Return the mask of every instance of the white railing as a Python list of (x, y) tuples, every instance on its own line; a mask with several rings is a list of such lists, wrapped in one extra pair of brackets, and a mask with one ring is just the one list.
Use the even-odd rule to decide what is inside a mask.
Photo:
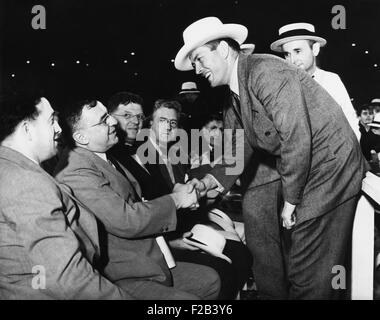
[(374, 264), (374, 218), (375, 210), (369, 199), (370, 198), (374, 201), (380, 204), (380, 177), (368, 172), (362, 184), (362, 188), (363, 194), (359, 200), (354, 221), (352, 240), (352, 259), (351, 282), (351, 298), (354, 300), (373, 300), (373, 286)]

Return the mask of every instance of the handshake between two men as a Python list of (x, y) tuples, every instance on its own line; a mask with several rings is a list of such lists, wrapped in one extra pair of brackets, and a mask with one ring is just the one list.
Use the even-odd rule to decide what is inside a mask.
[(207, 195), (208, 198), (215, 198), (220, 193), (214, 189), (218, 186), (214, 179), (207, 175), (200, 180), (195, 178), (190, 180), (185, 184), (176, 183), (174, 187), (171, 195), (178, 210), (180, 208), (184, 208), (197, 209), (199, 206), (199, 199)]
[[(216, 190), (218, 185), (215, 179), (210, 175), (206, 175), (200, 180), (195, 178), (188, 181), (185, 185), (181, 184), (176, 184), (173, 190), (173, 194), (178, 196), (178, 202), (181, 206), (176, 208), (184, 208), (197, 209), (199, 206), (198, 200), (206, 195), (210, 199), (214, 199), (219, 195), (219, 191)], [(287, 229), (291, 229), (295, 226), (296, 222), (296, 212), (295, 214), (296, 205), (290, 203), (285, 200), (282, 209), (281, 215), (283, 227)]]

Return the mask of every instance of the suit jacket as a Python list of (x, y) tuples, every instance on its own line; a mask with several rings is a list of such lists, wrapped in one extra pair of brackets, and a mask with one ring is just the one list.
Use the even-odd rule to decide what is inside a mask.
[[(240, 54), (238, 62), (238, 77), (241, 112), (241, 121), (230, 108), (225, 114), (227, 128), (244, 128), (244, 144), (236, 143), (236, 151), (241, 152), (244, 145), (244, 163), (246, 167), (251, 158), (255, 156), (255, 150), (259, 150), (269, 162), (275, 163), (275, 170), (268, 166), (262, 170), (268, 170), (268, 175), (261, 174), (253, 179), (256, 186), (262, 185), (281, 177), (284, 200), (296, 205), (297, 223), (322, 215), (360, 192), (362, 179), (367, 168), (357, 140), (341, 108), (330, 95), (305, 72), (272, 55), (259, 54), (247, 55)], [(214, 167), (213, 174), (227, 189), (237, 177), (226, 175), (223, 167)]]
[[(153, 150), (154, 154), (154, 160), (156, 161), (151, 161), (145, 164), (145, 166), (151, 174), (155, 182), (156, 181), (162, 181), (166, 187), (160, 190), (161, 194), (171, 193), (174, 187), (174, 184), (171, 178), (167, 167), (162, 158), (159, 154), (157, 150), (153, 145), (149, 139), (146, 143), (149, 150)], [(180, 162), (175, 164), (171, 164), (175, 184), (176, 183), (185, 183), (185, 177), (189, 172), (189, 163), (182, 163)], [(170, 147), (169, 158), (171, 153), (176, 147), (178, 151), (177, 145), (173, 145), (175, 146)], [(187, 160), (188, 158), (186, 153)]]
[[(120, 162), (123, 166), (129, 170), (136, 179), (138, 183), (141, 188), (142, 195), (145, 200), (152, 200), (172, 192), (173, 186), (169, 187), (167, 184), (157, 172), (152, 172), (147, 169), (150, 169), (149, 164), (144, 165), (145, 169), (132, 157), (135, 153), (135, 148), (131, 148), (120, 143), (112, 148), (109, 153)], [(167, 178), (170, 179), (168, 172), (167, 174)], [(149, 139), (147, 143), (151, 145)], [(153, 154), (156, 151), (152, 149)]]
[[(96, 259), (100, 256), (96, 219), (92, 213), (83, 209), (80, 214), (77, 205), (68, 194), (70, 190), (65, 185), (60, 185), (38, 165), (17, 151), (0, 146), (0, 299), (126, 299), (128, 295), (99, 274), (90, 263), (96, 264)], [(32, 285), (38, 269), (41, 275), (46, 277), (45, 289), (33, 289)]]
[(123, 173), (121, 173), (93, 152), (78, 147), (73, 150), (65, 149), (56, 170), (57, 179), (71, 187), (75, 195), (93, 211), (99, 220), (101, 231), (101, 245), (107, 252), (103, 256), (104, 272), (111, 280), (116, 281), (121, 279), (140, 280), (152, 280), (171, 285), (171, 274), (167, 266), (162, 253), (155, 240), (154, 235), (174, 230), (176, 226), (176, 208), (170, 194), (148, 202), (141, 202), (141, 190), (136, 180), (127, 169), (117, 162)]

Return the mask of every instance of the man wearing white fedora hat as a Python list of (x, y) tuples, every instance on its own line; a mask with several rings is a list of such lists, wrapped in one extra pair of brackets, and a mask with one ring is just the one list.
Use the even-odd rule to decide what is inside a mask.
[(320, 47), (326, 46), (327, 41), (316, 34), (314, 25), (307, 23), (293, 23), (282, 26), (279, 30), (279, 38), (270, 45), (272, 51), (284, 53), (286, 60), (309, 73), (336, 101), (340, 105), (356, 136), (360, 141), (360, 133), (355, 111), (345, 87), (340, 78), (337, 74), (323, 70), (317, 67), (316, 59), (320, 51)]
[[(332, 289), (331, 283), (333, 276), (331, 269), (336, 265), (347, 266), (352, 225), (358, 195), (361, 188), (361, 182), (367, 168), (357, 140), (340, 107), (332, 97), (305, 72), (272, 55), (256, 54), (245, 55), (240, 52), (240, 45), (247, 39), (248, 29), (240, 24), (223, 24), (217, 17), (208, 17), (195, 22), (185, 29), (183, 34), (184, 42), (175, 59), (175, 67), (182, 71), (194, 69), (197, 74), (206, 78), (212, 87), (228, 85), (231, 91), (231, 105), (224, 112), (225, 128), (244, 128), (244, 139), (234, 139), (235, 151), (244, 153), (244, 164), (246, 168), (257, 168), (243, 200), (243, 213), (246, 225), (246, 238), (254, 260), (253, 272), (261, 298), (320, 299), (340, 298), (345, 291)], [(229, 174), (227, 164), (214, 167), (201, 181), (192, 180), (202, 195), (227, 191), (239, 176)], [(290, 230), (291, 246), (285, 251), (282, 246), (283, 232), (287, 232), (280, 225)], [(227, 154), (225, 154), (225, 163), (230, 163)]]

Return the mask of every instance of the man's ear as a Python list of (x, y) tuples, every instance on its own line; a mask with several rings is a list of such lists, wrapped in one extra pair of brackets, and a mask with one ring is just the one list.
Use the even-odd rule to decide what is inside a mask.
[(31, 131), (30, 122), (26, 120), (24, 120), (20, 125), (23, 132), (26, 136), (29, 141), (32, 140), (32, 139)]
[(226, 41), (222, 40), (219, 44), (217, 48), (218, 53), (226, 60), (230, 52), (230, 48)]
[(74, 141), (78, 144), (83, 145), (87, 145), (89, 142), (87, 137), (80, 132), (79, 131), (75, 131), (72, 136)]
[(318, 56), (318, 55), (320, 51), (320, 43), (318, 42), (314, 42), (312, 46), (312, 50), (313, 54), (315, 57)]

